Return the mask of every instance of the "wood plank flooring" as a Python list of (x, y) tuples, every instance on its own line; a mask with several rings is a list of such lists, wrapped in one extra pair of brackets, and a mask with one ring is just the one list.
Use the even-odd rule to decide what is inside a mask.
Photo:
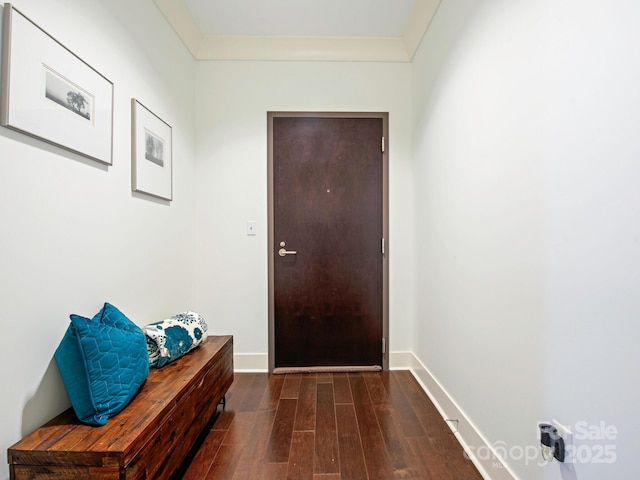
[(181, 480), (387, 480), (391, 479), (426, 480), (483, 480), (472, 463), (464, 457), (462, 449), (452, 433), (409, 371), (383, 371), (367, 373), (297, 374), (280, 375), (236, 373), (234, 382), (227, 395), (227, 403)]

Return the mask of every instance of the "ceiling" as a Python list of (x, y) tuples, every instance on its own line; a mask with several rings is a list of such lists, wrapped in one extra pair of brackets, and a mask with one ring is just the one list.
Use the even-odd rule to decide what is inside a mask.
[(153, 0), (196, 60), (271, 60), (304, 61), (377, 61), (410, 62), (441, 0)]

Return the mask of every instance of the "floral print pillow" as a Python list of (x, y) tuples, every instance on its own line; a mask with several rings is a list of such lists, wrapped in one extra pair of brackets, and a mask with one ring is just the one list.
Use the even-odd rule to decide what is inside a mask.
[(203, 317), (195, 312), (187, 311), (158, 322), (152, 323), (142, 328), (147, 340), (147, 348), (150, 366), (159, 368), (180, 357), (197, 347), (203, 341), (207, 334), (207, 325)]

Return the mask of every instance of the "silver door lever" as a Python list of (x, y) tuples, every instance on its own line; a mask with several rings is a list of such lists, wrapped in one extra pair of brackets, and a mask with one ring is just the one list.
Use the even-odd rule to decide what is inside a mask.
[(297, 253), (297, 251), (289, 251), (284, 248), (280, 248), (278, 252), (279, 256), (284, 257), (287, 255), (296, 255)]

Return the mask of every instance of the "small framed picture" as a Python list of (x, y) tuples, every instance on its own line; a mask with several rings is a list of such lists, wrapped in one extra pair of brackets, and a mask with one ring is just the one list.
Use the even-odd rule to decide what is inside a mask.
[(163, 199), (172, 200), (172, 127), (165, 122), (148, 109), (137, 100), (132, 98), (132, 190), (142, 192)]
[(0, 125), (13, 129), (107, 164), (112, 165), (113, 84), (7, 2), (4, 7), (2, 46), (2, 66), (0, 116)]

